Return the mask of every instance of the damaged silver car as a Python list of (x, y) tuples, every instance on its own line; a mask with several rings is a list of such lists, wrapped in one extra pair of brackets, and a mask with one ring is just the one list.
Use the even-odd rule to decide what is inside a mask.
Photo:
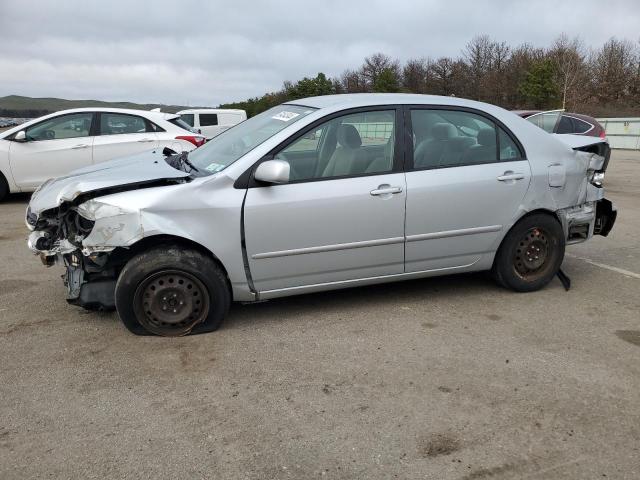
[(44, 183), (32, 197), (25, 219), (30, 229), (29, 246), (47, 266), (64, 264), (68, 302), (90, 309), (115, 307), (127, 328), (134, 333), (173, 336), (215, 330), (223, 320), (232, 301), (249, 302), (318, 291), (462, 272), (490, 270), (500, 284), (516, 291), (532, 291), (544, 287), (559, 272), (566, 245), (609, 233), (617, 217), (613, 204), (604, 198), (602, 183), (610, 152), (608, 144), (597, 138), (549, 134), (510, 112), (495, 106), (457, 98), (401, 94), (360, 94), (308, 98), (277, 106), (230, 129), (195, 151), (179, 153), (166, 150), (102, 163)]

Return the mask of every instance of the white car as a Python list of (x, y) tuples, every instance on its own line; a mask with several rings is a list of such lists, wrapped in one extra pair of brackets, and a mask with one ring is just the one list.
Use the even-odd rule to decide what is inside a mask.
[(206, 142), (204, 136), (196, 133), (175, 114), (149, 111), (109, 108), (82, 108), (62, 111), (32, 120), (0, 134), (0, 201), (10, 192), (32, 192), (47, 179), (66, 175), (74, 170), (116, 158), (167, 147), (177, 152), (192, 150)]
[(184, 122), (203, 135), (210, 139), (237, 124), (242, 122), (247, 119), (246, 111), (238, 109), (190, 109), (178, 112)]

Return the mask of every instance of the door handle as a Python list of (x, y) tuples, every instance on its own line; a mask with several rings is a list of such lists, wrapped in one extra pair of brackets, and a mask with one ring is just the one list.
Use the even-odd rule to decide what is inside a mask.
[(402, 188), (398, 186), (380, 185), (377, 189), (371, 190), (370, 193), (373, 196), (379, 196), (386, 195), (397, 194), (402, 192)]
[(87, 148), (90, 146), (86, 144), (79, 144), (72, 147), (70, 148), (73, 149), (82, 149)]
[(144, 139), (138, 140), (139, 143), (145, 143), (152, 142), (155, 140), (146, 138)]
[(504, 174), (497, 177), (497, 180), (503, 182), (519, 180), (525, 179), (525, 175), (521, 173), (515, 173), (511, 171), (506, 171), (508, 172), (504, 172)]

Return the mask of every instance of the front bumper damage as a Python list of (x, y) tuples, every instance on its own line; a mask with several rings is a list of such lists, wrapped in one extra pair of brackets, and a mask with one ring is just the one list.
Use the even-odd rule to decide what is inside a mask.
[(134, 243), (143, 236), (138, 212), (119, 209), (95, 200), (90, 200), (82, 204), (68, 208), (49, 211), (35, 219), (27, 211), (27, 224), (32, 230), (28, 240), (28, 247), (39, 256), (45, 266), (64, 265), (66, 272), (61, 276), (67, 289), (67, 302), (89, 309), (99, 309), (110, 310), (115, 308), (115, 285), (119, 272), (126, 262), (127, 247)]
[(66, 270), (62, 277), (63, 281), (67, 289), (67, 302), (87, 309), (104, 310), (110, 310), (115, 309), (115, 290), (116, 278), (110, 278), (109, 273), (102, 270), (99, 266), (87, 264), (88, 262), (83, 257), (74, 253), (63, 257)]

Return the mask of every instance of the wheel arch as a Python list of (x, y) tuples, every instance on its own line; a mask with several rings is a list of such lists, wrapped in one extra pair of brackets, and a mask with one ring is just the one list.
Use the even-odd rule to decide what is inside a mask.
[(525, 212), (520, 216), (504, 231), (497, 248), (494, 250), (494, 254), (491, 262), (493, 266), (494, 265), (499, 252), (503, 245), (510, 231), (518, 225), (522, 221), (527, 218), (537, 214), (544, 214), (555, 219), (563, 228), (563, 223), (555, 211), (543, 208), (539, 208), (529, 211)]
[(231, 283), (229, 277), (228, 270), (220, 259), (209, 249), (203, 245), (193, 240), (175, 235), (167, 234), (159, 234), (142, 238), (120, 253), (126, 262), (137, 254), (155, 247), (164, 246), (180, 246), (189, 249), (195, 250), (212, 259), (223, 271), (227, 281), (228, 286), (231, 292)]

